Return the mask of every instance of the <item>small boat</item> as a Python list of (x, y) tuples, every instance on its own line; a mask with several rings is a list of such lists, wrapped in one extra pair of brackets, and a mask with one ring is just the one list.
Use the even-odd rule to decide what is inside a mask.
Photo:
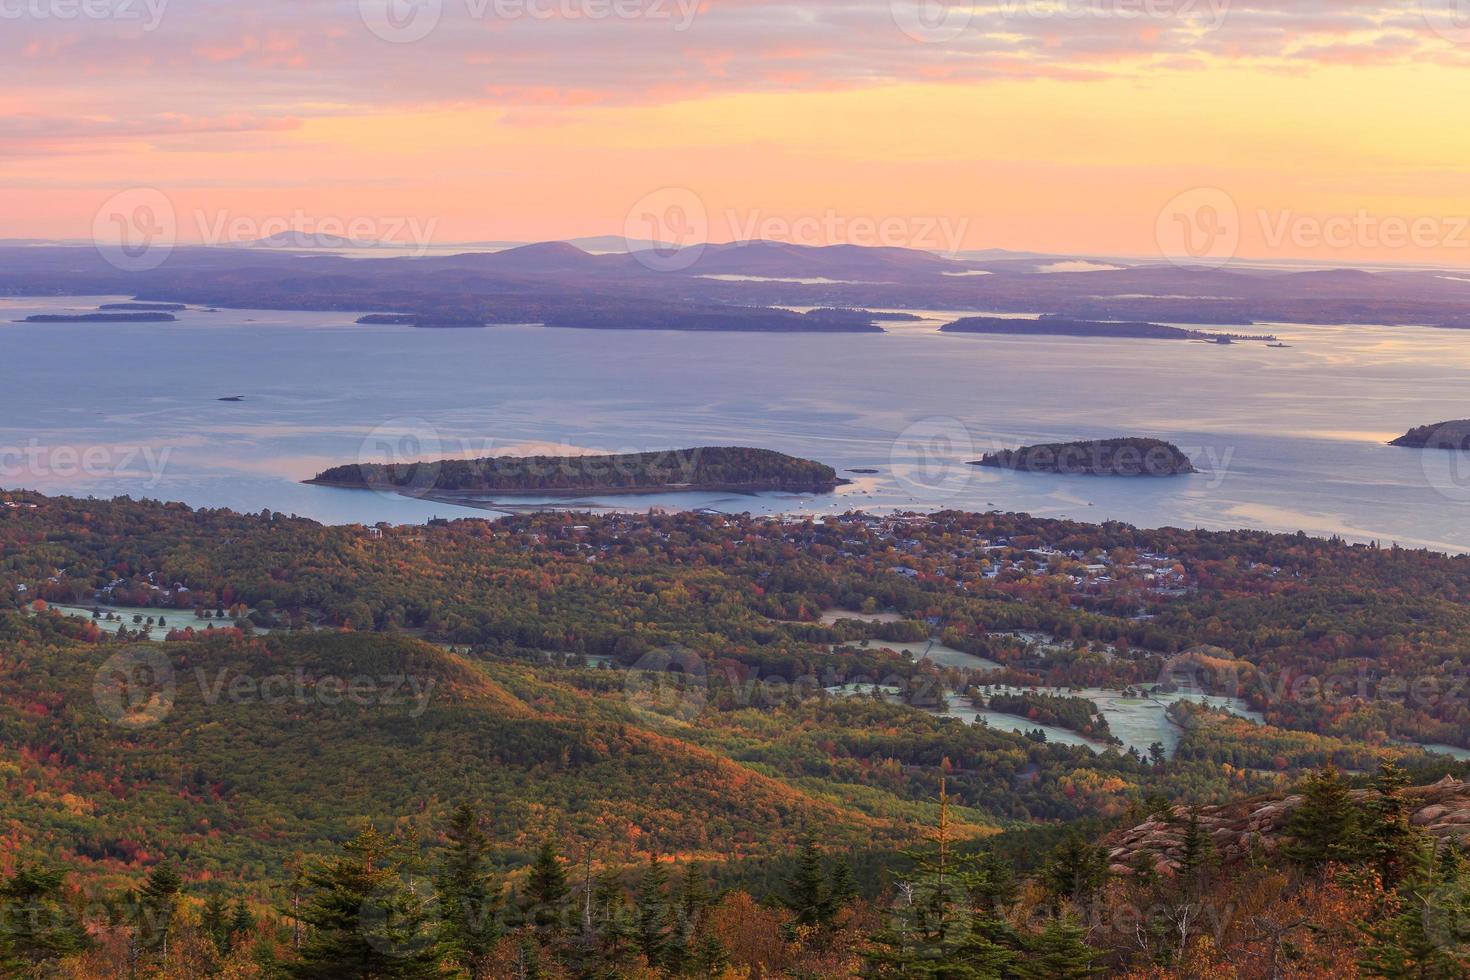
[(1277, 342), (1268, 344), (1265, 346), (1272, 348), (1289, 348), (1293, 346), (1285, 343)]
[(238, 395), (233, 396), (229, 396), (216, 399), (221, 402), (244, 402), (244, 396)]

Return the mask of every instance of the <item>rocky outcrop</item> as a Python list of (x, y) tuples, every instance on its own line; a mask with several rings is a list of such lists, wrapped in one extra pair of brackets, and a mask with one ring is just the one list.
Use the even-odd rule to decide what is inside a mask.
[[(1202, 829), (1210, 835), (1222, 864), (1242, 861), (1254, 853), (1268, 860), (1278, 855), (1288, 838), (1284, 830), (1291, 816), (1303, 799), (1298, 794), (1284, 797), (1260, 797), (1233, 802), (1224, 806), (1200, 808), (1199, 821)], [(1178, 869), (1188, 811), (1177, 806), (1172, 820), (1158, 818), (1110, 836), (1106, 842), (1111, 873), (1128, 877), (1147, 867), (1162, 875), (1171, 875)], [(1402, 792), (1411, 809), (1411, 824), (1438, 839), (1470, 841), (1470, 785), (1448, 776), (1433, 785), (1407, 788)], [(1361, 804), (1377, 796), (1374, 790), (1355, 790), (1352, 795)]]

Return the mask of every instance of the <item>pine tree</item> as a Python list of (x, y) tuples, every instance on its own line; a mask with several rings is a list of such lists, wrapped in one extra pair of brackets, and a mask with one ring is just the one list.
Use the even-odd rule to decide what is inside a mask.
[(555, 934), (563, 929), (562, 915), (564, 902), (569, 893), (567, 877), (553, 841), (549, 837), (543, 841), (526, 882), (523, 909), (529, 922), (540, 931)]
[(166, 966), (168, 959), (168, 943), (182, 887), (182, 878), (172, 864), (166, 861), (153, 868), (139, 893), (135, 908), (137, 915), (137, 935), (143, 950), (157, 954)]
[(1039, 874), (1039, 880), (1055, 900), (1081, 904), (1103, 886), (1107, 878), (1108, 866), (1106, 853), (1101, 847), (1088, 844), (1075, 829), (1069, 829), (1062, 841), (1052, 853)]
[(1085, 980), (1096, 975), (1098, 953), (1084, 942), (1086, 931), (1081, 925), (1066, 917), (1058, 917), (1049, 922), (1041, 933), (1026, 942), (1025, 955), (1015, 968), (1015, 976), (1021, 980)]
[(1191, 806), (1181, 841), (1180, 883), (1191, 896), (1196, 896), (1207, 886), (1209, 874), (1215, 863), (1216, 851), (1212, 837), (1201, 827), (1199, 808)]
[(1348, 788), (1335, 767), (1329, 766), (1309, 775), (1302, 785), (1303, 801), (1287, 822), (1285, 832), (1289, 840), (1283, 849), (1288, 858), (1310, 871), (1318, 871), (1331, 862), (1345, 862), (1353, 860), (1358, 854), (1357, 814)]
[(211, 941), (221, 955), (226, 954), (230, 948), (227, 916), (229, 909), (226, 899), (222, 895), (216, 894), (208, 897), (200, 914), (200, 929)]
[(691, 959), (694, 975), (712, 980), (720, 975), (730, 963), (729, 953), (718, 937), (712, 934), (705, 934), (695, 945)]
[(481, 828), (478, 814), (473, 806), (463, 802), (454, 810), (445, 833), (450, 843), (436, 880), (444, 945), (466, 967), (491, 953), (500, 935), (499, 922), (500, 890), (493, 882), (489, 866), (490, 841)]
[(597, 939), (600, 962), (608, 974), (617, 975), (633, 965), (637, 943), (637, 931), (635, 923), (627, 908), (623, 882), (616, 870), (608, 869), (597, 876), (593, 890), (593, 925)]
[(1412, 869), (1419, 853), (1426, 844), (1425, 835), (1411, 825), (1409, 806), (1401, 792), (1408, 783), (1408, 777), (1390, 761), (1384, 761), (1375, 779), (1376, 798), (1368, 804), (1362, 831), (1364, 856), (1372, 863), (1386, 889), (1394, 889)]
[(1013, 938), (1005, 924), (978, 904), (973, 897), (983, 873), (976, 870), (976, 859), (954, 856), (945, 786), (941, 780), (939, 826), (932, 851), (910, 853), (916, 869), (910, 881), (902, 883), (887, 927), (870, 938), (871, 948), (862, 954), (873, 977), (932, 977), (941, 980), (993, 980), (1010, 974), (1016, 960)]
[(1359, 965), (1365, 975), (1389, 978), (1414, 978), (1418, 980), (1459, 980), (1470, 975), (1470, 880), (1456, 851), (1449, 847), (1436, 858), (1431, 847), (1424, 848), (1413, 863), (1413, 868), (1392, 898), (1391, 911), (1382, 921), (1365, 929), (1368, 938)]
[(0, 884), (0, 975), (21, 975), (35, 967), (53, 962), (85, 948), (89, 942), (85, 929), (61, 904), (61, 892), (65, 879), (65, 872), (20, 864), (10, 878)]
[(667, 871), (653, 857), (641, 877), (634, 898), (638, 949), (652, 967), (663, 966), (669, 948), (670, 934), (672, 925), (666, 888), (668, 881)]
[(670, 972), (682, 973), (686, 967), (694, 961), (703, 920), (711, 899), (704, 873), (698, 864), (691, 862), (685, 869), (679, 883), (675, 912), (675, 922), (665, 960)]
[(304, 875), (313, 895), (299, 915), (311, 930), (295, 962), (285, 965), (288, 975), (311, 980), (348, 980), (352, 978), (415, 978), (435, 976), (440, 972), (442, 956), (434, 940), (425, 903), (403, 882), (402, 874), (411, 867), (402, 842), (390, 841), (370, 826), (344, 846), (345, 855), (315, 864)]
[(832, 870), (828, 892), (828, 903), (834, 914), (839, 913), (859, 896), (859, 890), (850, 864), (844, 860), (838, 860)]
[(793, 874), (785, 880), (785, 892), (779, 900), (794, 914), (792, 927), (823, 928), (830, 926), (835, 911), (828, 888), (820, 854), (812, 837), (806, 837), (802, 842), (796, 868)]
[(232, 950), (238, 948), (250, 939), (256, 929), (256, 920), (243, 899), (237, 898), (233, 904), (230, 919), (227, 926), (227, 947)]
[(989, 914), (999, 915), (1002, 909), (1016, 901), (1018, 893), (1014, 867), (992, 850), (986, 850), (976, 857), (977, 882), (972, 890), (977, 904)]

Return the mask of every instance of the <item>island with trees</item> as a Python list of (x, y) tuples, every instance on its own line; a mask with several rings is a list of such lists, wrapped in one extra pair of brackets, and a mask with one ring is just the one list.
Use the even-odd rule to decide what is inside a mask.
[(1470, 451), (1470, 419), (1447, 421), (1413, 428), (1402, 436), (1392, 441), (1390, 445), (1398, 447), (1460, 451)]
[(974, 333), (1025, 336), (1064, 336), (1121, 339), (1187, 340), (1217, 343), (1229, 343), (1250, 341), (1273, 342), (1277, 339), (1272, 335), (1248, 335), (1202, 331), (1153, 323), (1083, 320), (1059, 315), (1047, 314), (1035, 319), (981, 316), (963, 318), (941, 327), (941, 333)]
[(426, 495), (535, 495), (632, 494), (683, 491), (757, 492), (761, 491), (828, 492), (845, 483), (829, 465), (768, 450), (738, 447), (706, 447), (630, 454), (520, 457), (506, 456), (379, 464), (350, 464), (327, 469), (306, 482), (315, 485), (400, 491)]
[(146, 322), (175, 322), (177, 318), (170, 312), (140, 311), (138, 312), (106, 312), (51, 314), (33, 314), (18, 322), (35, 323), (123, 323)]
[(1188, 456), (1172, 443), (1157, 439), (1128, 437), (1100, 440), (1035, 445), (989, 453), (970, 465), (1016, 470), (1025, 472), (1067, 475), (1141, 477), (1161, 477), (1192, 474), (1197, 472)]

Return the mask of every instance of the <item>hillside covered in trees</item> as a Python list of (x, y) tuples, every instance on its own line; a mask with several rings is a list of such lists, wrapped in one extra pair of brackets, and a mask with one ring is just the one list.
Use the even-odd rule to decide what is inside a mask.
[[(1457, 834), (1419, 834), (1455, 822), (1400, 802), (1396, 786), (1466, 776), (1466, 766), (1414, 743), (1465, 745), (1464, 663), (1470, 560), (1256, 532), (1144, 531), (999, 514), (847, 515), (816, 521), (709, 515), (536, 515), (408, 527), (329, 527), (289, 516), (10, 493), (0, 522), (0, 921), (50, 924), (0, 933), (0, 964), (73, 976), (329, 975), (320, 964), (337, 957), (353, 976), (913, 976), (923, 963), (954, 976), (1461, 976), (1462, 941), (1436, 924), (1431, 950), (1403, 913), (1430, 887), (1458, 896)], [(1330, 795), (1331, 853), (1221, 845), (1214, 858), (1195, 853), (1220, 804)], [(1167, 710), (1169, 739), (1148, 746), (1097, 710), (1098, 693)], [(1091, 733), (1091, 746), (957, 720), (950, 707), (971, 700), (1029, 723)], [(1172, 908), (1139, 933), (1099, 910)], [(1388, 973), (1396, 942), (1440, 972)], [(367, 893), (403, 920), (355, 919)], [(1180, 691), (1233, 699), (1250, 718), (1190, 699)], [(454, 924), (467, 903), (486, 911), (474, 936)]]

